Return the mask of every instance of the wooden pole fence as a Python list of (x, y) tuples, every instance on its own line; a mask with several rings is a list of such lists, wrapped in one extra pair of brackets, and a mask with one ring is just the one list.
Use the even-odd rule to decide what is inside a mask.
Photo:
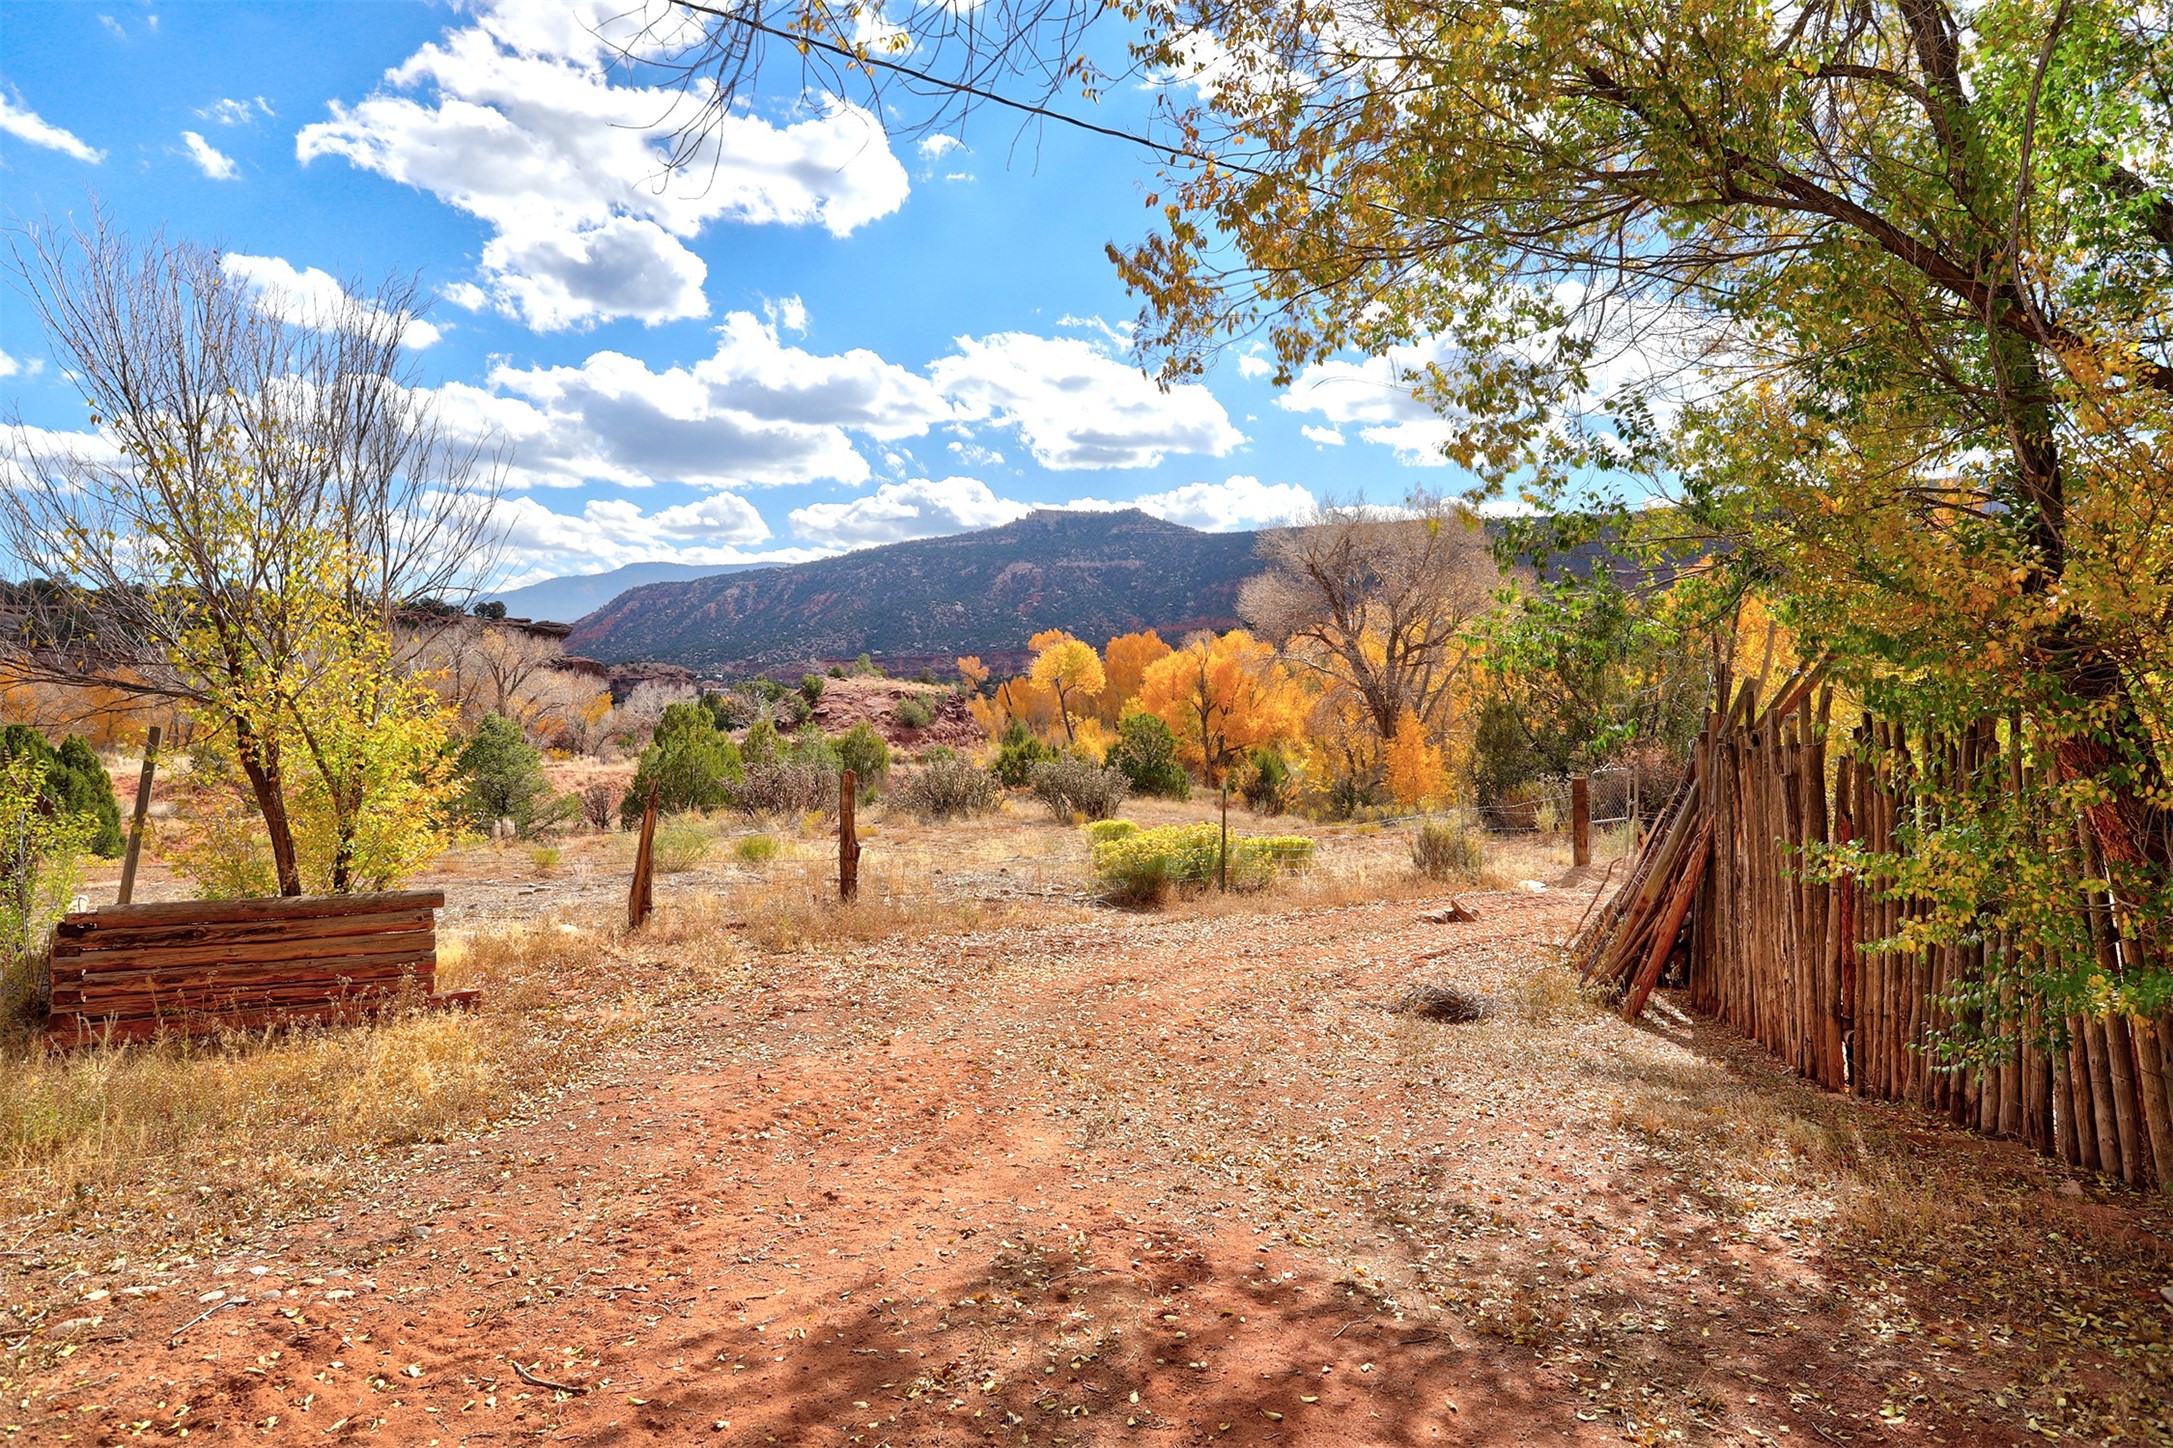
[[(1898, 946), (1927, 903), (1901, 895), (1876, 860), (1895, 857), (1962, 798), (2023, 797), (2032, 785), (2020, 719), (1984, 719), (1945, 733), (1864, 717), (1850, 726), (1831, 720), (1832, 696), (1811, 670), (1783, 682), (1761, 709), (1762, 681), (1723, 682), (1677, 794), (1656, 817), (1620, 889), (1592, 915), (1569, 949), (1583, 977), (1619, 993), (1625, 1015), (1636, 1017), (1661, 981), (1679, 982), (1689, 1005), (1765, 1045), (1798, 1073), (1832, 1090), (1920, 1105), (1984, 1135), (2012, 1137), (2068, 1164), (2173, 1193), (2173, 1016), (2142, 1017), (2112, 1012), (2047, 1019), (2034, 1008), (2017, 1009), (2017, 984), (2046, 963), (1995, 931), (1957, 945)], [(2142, 960), (2142, 946), (2108, 897), (2084, 886), (2105, 877), (2087, 830), (2076, 826), (2071, 840), (2078, 928), (2108, 980)], [(1836, 853), (1854, 844), (1874, 861), (1861, 877)], [(1965, 1061), (1944, 1049), (1959, 1036), (1981, 1044)]]

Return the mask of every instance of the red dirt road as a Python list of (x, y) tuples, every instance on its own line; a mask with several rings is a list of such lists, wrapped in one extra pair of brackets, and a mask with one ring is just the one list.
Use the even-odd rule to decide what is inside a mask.
[[(1478, 925), (1427, 926), (1401, 905), (1160, 922), (1123, 919), (760, 961), (747, 989), (620, 1061), (608, 1086), (569, 1092), (522, 1123), (435, 1148), (339, 1216), (257, 1233), (252, 1249), (141, 1282), (122, 1264), (70, 1291), (116, 1293), (84, 1307), (75, 1350), (10, 1410), (16, 1441), (121, 1442), (167, 1436), (296, 1443), (1422, 1444), (2023, 1441), (2030, 1332), (1976, 1310), (1963, 1328), (1941, 1320), (1942, 1288), (1841, 1239), (1815, 1178), (1769, 1157), (1775, 1123), (1867, 1109), (1746, 1073), (1703, 1027), (1642, 1030), (1532, 992), (1532, 970), (1583, 902), (1558, 892), (1477, 896)], [(1379, 1006), (1411, 979), (1443, 977), (1487, 991), (1500, 1013), (1463, 1027), (1392, 1016)], [(1749, 1137), (1693, 1150), (1679, 1123), (1728, 1112), (1748, 1089), (1780, 1103)], [(1991, 1174), (2037, 1168), (1917, 1120), (1926, 1147)]]

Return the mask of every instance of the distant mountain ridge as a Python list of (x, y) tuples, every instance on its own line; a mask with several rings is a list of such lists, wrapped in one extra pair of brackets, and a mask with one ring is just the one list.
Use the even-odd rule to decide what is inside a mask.
[(486, 596), (487, 600), (505, 603), (509, 616), (571, 623), (602, 607), (627, 590), (655, 583), (680, 581), (774, 566), (766, 563), (703, 565), (660, 560), (626, 565), (607, 572), (551, 578)]
[(1153, 518), (1138, 510), (1103, 513), (1044, 510), (995, 529), (881, 546), (812, 562), (635, 587), (578, 620), (567, 647), (607, 663), (653, 659), (719, 675), (871, 656), (894, 670), (929, 665), (947, 673), (955, 656), (978, 653), (992, 664), (1016, 662), (1033, 632), (1061, 627), (1099, 645), (1116, 634), (1152, 627), (1169, 637), (1196, 629), (1234, 626), (1238, 588), (1260, 568), (1253, 533), (1206, 533)]

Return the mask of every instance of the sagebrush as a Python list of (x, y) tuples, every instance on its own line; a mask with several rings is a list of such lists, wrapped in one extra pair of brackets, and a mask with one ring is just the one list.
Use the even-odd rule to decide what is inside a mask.
[(1271, 884), (1278, 874), (1300, 871), (1312, 862), (1316, 842), (1302, 836), (1228, 836), (1226, 867), (1224, 859), (1224, 835), (1217, 825), (1203, 823), (1121, 832), (1092, 846), (1092, 874), (1096, 893), (1115, 904), (1156, 905), (1174, 891), (1226, 884), (1232, 890), (1256, 890)]
[(1001, 806), (1003, 788), (991, 773), (964, 759), (952, 756), (930, 759), (921, 765), (894, 796), (897, 805), (924, 821), (940, 821), (991, 813)]

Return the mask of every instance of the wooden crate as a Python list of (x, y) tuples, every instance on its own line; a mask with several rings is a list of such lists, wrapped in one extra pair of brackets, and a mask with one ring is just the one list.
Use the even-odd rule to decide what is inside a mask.
[(49, 1042), (63, 1046), (143, 1040), (162, 1033), (200, 1033), (303, 1021), (358, 1019), (406, 995), (434, 1005), (472, 1005), (475, 992), (437, 995), (435, 913), (445, 902), (440, 891), (408, 891), (370, 895), (172, 902), (114, 906), (66, 915), (56, 928), (52, 951)]

